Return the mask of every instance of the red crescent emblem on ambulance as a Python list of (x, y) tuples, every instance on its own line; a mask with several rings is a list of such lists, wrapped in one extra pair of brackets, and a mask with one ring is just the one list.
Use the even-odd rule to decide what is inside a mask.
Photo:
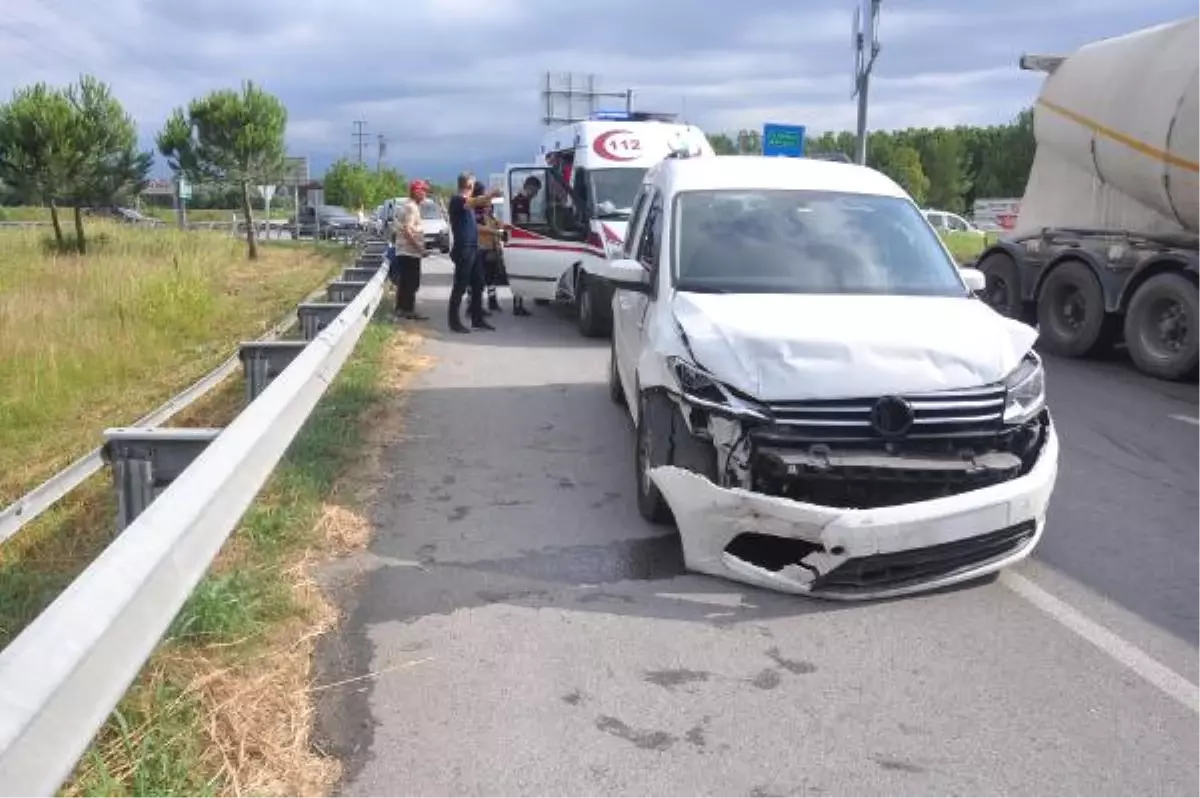
[[(592, 146), (593, 151), (599, 156), (608, 160), (621, 161), (628, 161), (637, 160), (641, 155), (640, 141), (628, 130), (619, 129), (608, 131), (596, 137)], [(615, 141), (615, 137), (626, 137)]]

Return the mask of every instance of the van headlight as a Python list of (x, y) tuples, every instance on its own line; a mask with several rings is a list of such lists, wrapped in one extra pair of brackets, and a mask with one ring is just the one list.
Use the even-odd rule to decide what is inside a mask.
[(1037, 414), (1045, 407), (1045, 382), (1043, 365), (1039, 356), (1031, 351), (1023, 359), (1019, 366), (1005, 378), (1006, 396), (1003, 420), (1005, 424), (1016, 425), (1024, 423)]
[(678, 384), (680, 396), (691, 405), (720, 413), (766, 422), (771, 418), (764, 409), (745, 399), (734, 394), (714, 377), (698, 367), (679, 357), (668, 357), (667, 364)]

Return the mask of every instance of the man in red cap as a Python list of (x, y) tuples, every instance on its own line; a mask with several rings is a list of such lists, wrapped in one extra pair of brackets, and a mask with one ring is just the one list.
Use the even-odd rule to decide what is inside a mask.
[(428, 194), (429, 186), (423, 179), (412, 180), (409, 189), (410, 197), (396, 206), (392, 229), (392, 237), (395, 248), (395, 255), (389, 275), (397, 287), (395, 317), (419, 321), (429, 318), (415, 311), (415, 298), (420, 285), (422, 260), (428, 254), (425, 248), (420, 206)]

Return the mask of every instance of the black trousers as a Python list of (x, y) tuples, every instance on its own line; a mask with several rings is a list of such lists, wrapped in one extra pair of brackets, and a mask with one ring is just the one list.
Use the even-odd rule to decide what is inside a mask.
[(400, 313), (411, 313), (415, 311), (415, 298), (420, 286), (421, 278), (421, 259), (410, 255), (396, 254), (393, 269), (393, 280), (396, 284), (396, 311)]
[(483, 296), (484, 282), (480, 255), (477, 247), (452, 248), (451, 257), (454, 267), (454, 279), (449, 301), (449, 313), (451, 318), (456, 318), (464, 295), (469, 289), (470, 295), (468, 316), (473, 323), (483, 320)]

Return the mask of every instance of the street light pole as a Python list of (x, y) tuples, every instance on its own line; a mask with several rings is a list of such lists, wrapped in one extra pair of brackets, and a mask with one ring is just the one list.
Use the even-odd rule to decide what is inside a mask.
[(878, 37), (878, 28), (881, 0), (869, 0), (867, 19), (863, 19), (857, 7), (855, 13), (853, 39), (855, 50), (855, 93), (858, 99), (856, 148), (855, 159), (858, 164), (865, 165), (867, 152), (867, 120), (869, 85), (870, 75), (880, 49)]

